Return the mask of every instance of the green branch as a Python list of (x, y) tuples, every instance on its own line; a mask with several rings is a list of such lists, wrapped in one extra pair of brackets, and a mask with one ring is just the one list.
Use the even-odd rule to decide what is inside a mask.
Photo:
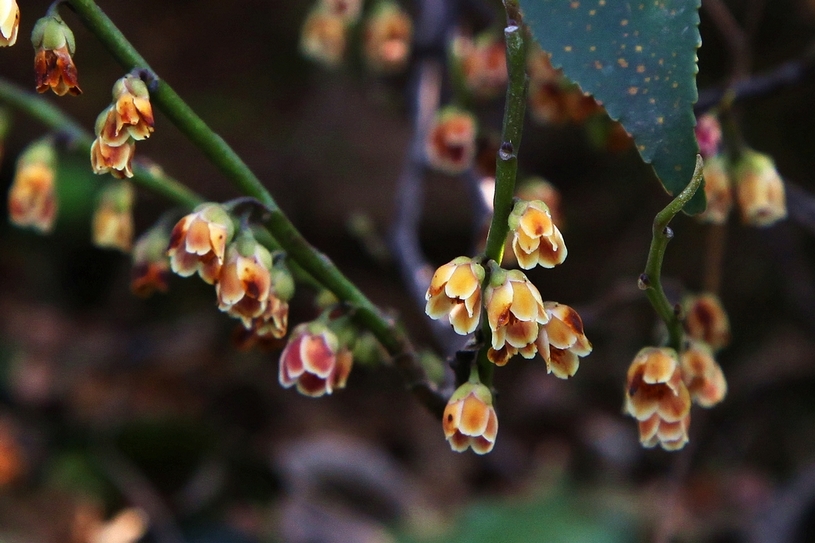
[(665, 323), (668, 329), (669, 337), (669, 346), (679, 351), (682, 345), (683, 333), (683, 327), (674, 308), (667, 299), (661, 283), (661, 274), (664, 255), (669, 241), (673, 237), (673, 233), (668, 226), (670, 222), (683, 208), (691, 199), (701, 185), (703, 178), (703, 164), (701, 156), (697, 156), (696, 166), (691, 180), (684, 190), (661, 211), (655, 217), (652, 229), (652, 239), (644, 272), (640, 277), (640, 287), (645, 290), (649, 300), (660, 317)]

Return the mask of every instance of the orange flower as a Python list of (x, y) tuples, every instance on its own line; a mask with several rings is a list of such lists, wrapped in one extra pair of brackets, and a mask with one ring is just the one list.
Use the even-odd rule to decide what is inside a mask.
[(98, 135), (103, 138), (112, 134), (112, 139), (105, 142), (112, 145), (124, 131), (134, 140), (142, 140), (148, 138), (154, 129), (154, 118), (147, 85), (138, 77), (128, 74), (115, 83), (113, 89), (113, 102), (111, 114), (106, 120), (105, 129)]
[(449, 174), (459, 174), (471, 167), (476, 151), (476, 137), (477, 127), (475, 118), (469, 113), (452, 105), (437, 112), (435, 119), (428, 133), (425, 148), (428, 165)]
[(12, 185), (9, 190), (8, 201), (10, 220), (15, 224), (22, 227), (30, 226), (43, 233), (48, 233), (52, 230), (56, 216), (57, 208), (55, 189), (55, 178), (56, 154), (50, 141), (44, 140), (30, 145), (20, 156)]
[(305, 22), (301, 32), (300, 49), (306, 57), (319, 62), (328, 67), (334, 68), (340, 65), (345, 54), (347, 29), (345, 18), (320, 8), (312, 9)]
[(735, 182), (739, 206), (744, 224), (761, 227), (771, 225), (787, 216), (784, 183), (779, 174), (772, 159), (767, 155), (753, 151), (746, 151), (735, 170)]
[(505, 91), (508, 77), (507, 72), (505, 45), (497, 34), (489, 32), (478, 37), (474, 40), (463, 36), (456, 38), (453, 43), (453, 53), (458, 59), (463, 78), (468, 89), (476, 96), (482, 98), (492, 98), (498, 96)]
[(227, 245), (234, 237), (234, 225), (230, 216), (221, 205), (214, 203), (206, 203), (197, 207), (194, 212), (184, 217), (176, 224), (171, 233), (168, 254), (173, 272), (184, 277), (189, 277), (197, 272), (204, 281), (212, 285), (219, 279)]
[(35, 49), (35, 71), (37, 91), (41, 93), (46, 92), (50, 87), (56, 95), (63, 96), (69, 93), (75, 96), (81, 94), (82, 90), (78, 86), (77, 70), (73, 62), (72, 56), (75, 52), (75, 42), (73, 33), (55, 12), (38, 20), (32, 32), (32, 42)]
[(722, 155), (715, 155), (705, 160), (703, 169), (704, 179), (704, 189), (707, 202), (707, 209), (698, 216), (699, 220), (714, 224), (722, 224), (726, 222), (733, 204), (733, 187), (727, 171), (726, 158)]
[(546, 301), (544, 306), (549, 317), (548, 322), (542, 325), (536, 342), (538, 351), (546, 362), (549, 373), (553, 373), (558, 378), (565, 379), (574, 375), (579, 367), (579, 357), (584, 357), (591, 353), (593, 347), (585, 335), (582, 321), (578, 313), (572, 307), (556, 302)]
[(11, 46), (16, 43), (19, 26), (20, 11), (18, 6), (16, 0), (0, 0), (0, 47)]
[(547, 206), (544, 202), (537, 200), (529, 202), (520, 201), (516, 204), (509, 218), (509, 226), (513, 235), (512, 248), (519, 265), (522, 269), (530, 269), (538, 265), (547, 268), (551, 268), (564, 262), (567, 255), (567, 250), (562, 235), (553, 222)]
[(216, 287), (219, 309), (234, 317), (241, 319), (247, 329), (251, 328), (253, 319), (260, 317), (266, 311), (271, 290), (271, 276), (272, 258), (270, 252), (255, 240), (249, 228), (240, 232), (233, 243), (227, 247), (225, 258)]
[(683, 380), (689, 390), (692, 400), (703, 407), (711, 407), (722, 401), (727, 391), (727, 384), (722, 369), (714, 358), (710, 347), (703, 343), (697, 342), (691, 342), (690, 346), (681, 354), (680, 359)]
[(131, 291), (139, 297), (149, 297), (154, 291), (165, 292), (169, 289), (170, 264), (166, 253), (166, 249), (169, 242), (169, 234), (163, 225), (159, 224), (155, 226), (138, 238), (133, 248), (132, 256), (133, 264), (131, 274)]
[(401, 71), (406, 65), (409, 58), (413, 28), (412, 22), (409, 16), (394, 2), (386, 1), (380, 3), (366, 21), (364, 35), (364, 53), (367, 64), (374, 71), (385, 73), (392, 73)]
[(488, 353), (489, 359), (498, 365), (503, 365), (513, 356), (518, 353), (527, 358), (533, 358), (537, 350), (536, 341), (539, 334), (539, 326), (548, 322), (549, 318), (538, 290), (520, 270), (506, 271), (491, 263), (490, 283), (485, 292), (485, 306), (492, 335), (491, 340), (491, 348)]
[(688, 296), (682, 301), (685, 315), (684, 324), (685, 331), (691, 338), (705, 343), (710, 346), (713, 351), (717, 351), (727, 345), (730, 340), (730, 326), (728, 316), (719, 299), (714, 293), (704, 293), (698, 295)]
[(103, 248), (114, 248), (128, 253), (131, 248), (134, 229), (132, 210), (135, 193), (133, 186), (129, 182), (119, 181), (111, 183), (104, 188), (93, 218), (93, 241), (96, 246)]
[(466, 335), (474, 332), (480, 322), (481, 304), (481, 283), (486, 275), (483, 267), (467, 257), (462, 256), (455, 259), (437, 269), (433, 276), (425, 297), (427, 301), (425, 312), (433, 319), (438, 320), (446, 315), (457, 334)]
[(652, 447), (659, 444), (666, 450), (679, 450), (687, 443), (691, 401), (690, 394), (682, 379), (679, 361), (676, 353), (673, 349), (665, 348), (646, 347), (639, 352), (629, 368), (627, 375), (626, 400), (625, 410), (639, 421), (640, 440), (644, 447)]
[(98, 137), (93, 143), (91, 147), (91, 163), (93, 172), (98, 175), (109, 173), (116, 178), (120, 179), (133, 177), (132, 164), (132, 159), (135, 153), (135, 143), (131, 141), (119, 146), (112, 146), (105, 143)]
[(492, 396), (488, 388), (480, 383), (471, 381), (460, 386), (451, 397), (444, 411), (443, 418), (443, 431), (453, 451), (462, 452), (469, 448), (478, 454), (486, 454), (492, 450), (497, 436), (498, 422), (495, 410), (493, 406)]
[(306, 396), (316, 397), (332, 393), (334, 389), (344, 388), (353, 363), (352, 353), (346, 348), (341, 346), (337, 335), (324, 324), (316, 322), (301, 324), (294, 329), (287, 345), (281, 355), (279, 369), (279, 382), (286, 389), (296, 385), (298, 391)]
[(557, 188), (551, 183), (540, 177), (532, 177), (524, 180), (520, 185), (517, 191), (517, 197), (527, 201), (540, 200), (545, 204), (548, 209), (552, 221), (557, 228), (562, 229), (564, 225), (563, 215), (561, 211), (561, 197)]

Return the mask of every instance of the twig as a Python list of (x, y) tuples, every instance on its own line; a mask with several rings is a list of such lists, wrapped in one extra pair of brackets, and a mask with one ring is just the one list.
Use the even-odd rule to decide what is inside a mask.
[(750, 54), (748, 37), (734, 17), (732, 13), (723, 0), (704, 0), (702, 6), (718, 28), (732, 58), (732, 66), (728, 80), (731, 84), (749, 74), (750, 64)]

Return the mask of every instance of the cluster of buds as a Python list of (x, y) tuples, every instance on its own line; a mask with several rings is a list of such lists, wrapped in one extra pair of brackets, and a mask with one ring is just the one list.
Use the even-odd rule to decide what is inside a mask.
[(16, 43), (19, 26), (20, 11), (16, 0), (0, 0), (0, 47), (11, 46)]
[(505, 91), (508, 79), (505, 44), (498, 34), (492, 32), (488, 32), (474, 38), (467, 36), (457, 36), (452, 43), (452, 54), (457, 63), (460, 74), (467, 89), (473, 96), (483, 99), (490, 99), (499, 96)]
[(304, 23), (301, 31), (300, 48), (304, 55), (329, 67), (336, 67), (340, 65), (345, 55), (346, 45), (349, 29), (353, 25), (358, 21), (362, 7), (362, 0), (320, 0), (316, 6), (312, 9)]
[(450, 398), (443, 414), (443, 432), (452, 449), (457, 452), (462, 452), (470, 448), (477, 454), (486, 454), (492, 450), (497, 436), (498, 426), (498, 421), (489, 388), (479, 382), (477, 375), (477, 368), (472, 368), (469, 382), (462, 384)]
[(18, 160), (14, 179), (9, 191), (8, 204), (10, 220), (18, 226), (25, 227), (30, 226), (43, 233), (50, 233), (53, 227), (57, 211), (57, 203), (55, 187), (56, 152), (50, 139), (45, 139), (29, 145), (21, 154)]
[(95, 174), (111, 173), (115, 178), (133, 177), (131, 164), (135, 151), (135, 141), (147, 139), (153, 131), (154, 119), (147, 85), (140, 79), (134, 75), (129, 74), (117, 81), (113, 88), (113, 103), (98, 116), (95, 128), (96, 138), (91, 148), (91, 163)]
[(42, 93), (50, 89), (59, 96), (70, 94), (76, 96), (82, 92), (78, 85), (78, 78), (77, 71), (72, 58), (75, 52), (75, 40), (72, 32), (55, 11), (37, 21), (32, 32), (32, 41), (35, 51), (35, 65), (36, 87), (38, 92)]
[(123, 252), (129, 252), (132, 246), (134, 227), (132, 209), (135, 197), (135, 191), (132, 184), (126, 181), (115, 181), (107, 185), (101, 193), (98, 204), (94, 213), (92, 231), (94, 244), (101, 248), (110, 248), (117, 249)]
[(453, 175), (462, 173), (471, 167), (476, 154), (476, 146), (477, 124), (475, 117), (469, 112), (453, 106), (448, 106), (438, 111), (428, 132), (425, 144), (425, 152), (428, 165), (443, 172)]
[(300, 324), (293, 330), (287, 345), (281, 355), (279, 365), (279, 383), (286, 388), (295, 386), (300, 393), (312, 397), (319, 397), (331, 393), (336, 389), (344, 388), (353, 364), (353, 356), (348, 342), (342, 339), (348, 334), (335, 332), (330, 325), (321, 320)]
[(391, 74), (400, 72), (406, 67), (410, 54), (413, 31), (412, 21), (407, 13), (395, 2), (385, 1), (378, 4), (366, 19), (363, 37), (363, 47), (364, 57), (369, 68), (374, 72)]
[(579, 87), (566, 79), (561, 70), (557, 70), (551, 65), (550, 55), (538, 48), (528, 54), (527, 68), (529, 76), (529, 107), (532, 118), (539, 123), (546, 124), (582, 123), (592, 116), (602, 112), (602, 106), (589, 95), (582, 92)]

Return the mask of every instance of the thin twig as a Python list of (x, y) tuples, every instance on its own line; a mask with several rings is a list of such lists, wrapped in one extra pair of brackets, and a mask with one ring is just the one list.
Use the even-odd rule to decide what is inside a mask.
[(723, 0), (704, 0), (702, 6), (718, 28), (731, 57), (732, 63), (729, 78), (730, 85), (748, 75), (751, 61), (748, 37)]

